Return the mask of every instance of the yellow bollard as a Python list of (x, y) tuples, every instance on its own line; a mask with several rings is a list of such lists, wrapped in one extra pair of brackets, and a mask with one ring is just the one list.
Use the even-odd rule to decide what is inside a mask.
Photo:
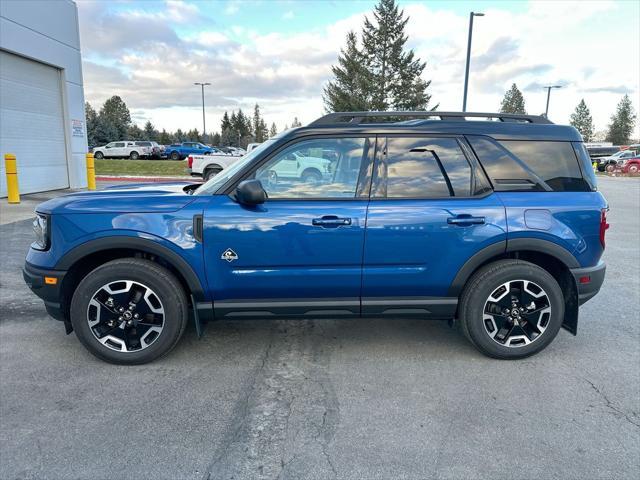
[(95, 171), (94, 157), (92, 153), (87, 153), (86, 156), (87, 181), (88, 185), (88, 190), (96, 190)]
[(7, 184), (8, 203), (16, 204), (20, 202), (19, 188), (18, 184), (17, 169), (16, 159), (15, 155), (11, 154), (4, 154), (5, 165), (5, 169)]

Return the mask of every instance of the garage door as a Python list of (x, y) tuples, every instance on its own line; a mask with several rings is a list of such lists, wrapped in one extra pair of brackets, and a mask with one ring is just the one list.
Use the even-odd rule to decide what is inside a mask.
[[(18, 166), (20, 193), (30, 193), (69, 187), (61, 90), (61, 75), (58, 69), (18, 56), (0, 50), (0, 154), (11, 153), (16, 154)], [(4, 169), (4, 159), (1, 164), (0, 196), (6, 196), (6, 181)]]

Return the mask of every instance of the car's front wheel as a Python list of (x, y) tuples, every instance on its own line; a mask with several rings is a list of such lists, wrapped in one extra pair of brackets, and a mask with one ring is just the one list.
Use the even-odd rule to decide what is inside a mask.
[(94, 158), (97, 159), (103, 159), (104, 157), (103, 153), (101, 152), (97, 152), (94, 154)]
[(459, 308), (459, 322), (465, 335), (482, 353), (495, 358), (508, 359), (524, 358), (540, 351), (550, 344), (560, 330), (564, 316), (564, 299), (563, 294), (556, 280), (545, 270), (529, 262), (517, 260), (502, 260), (487, 265), (474, 274), (467, 284), (461, 298)]
[(72, 298), (70, 315), (73, 327), (79, 340), (95, 356), (111, 363), (122, 364), (141, 364), (149, 362), (169, 352), (177, 343), (184, 332), (188, 319), (188, 305), (184, 290), (175, 276), (165, 268), (151, 261), (133, 258), (126, 258), (108, 262), (89, 273), (79, 284)]

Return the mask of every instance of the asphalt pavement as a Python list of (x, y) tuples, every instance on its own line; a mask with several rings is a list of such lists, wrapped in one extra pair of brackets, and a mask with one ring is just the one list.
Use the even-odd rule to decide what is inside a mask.
[(88, 354), (73, 335), (65, 336), (62, 324), (48, 318), (41, 301), (27, 289), (19, 272), (32, 237), (30, 220), (16, 220), (0, 226), (0, 479), (28, 479), (262, 479), (411, 479), (434, 478), (461, 479), (637, 479), (640, 468), (640, 180), (600, 177), (600, 187), (610, 203), (606, 281), (600, 294), (582, 307), (577, 338), (563, 330), (544, 352), (522, 361), (497, 361), (482, 356), (456, 331), (443, 322), (391, 319), (271, 321), (228, 321), (209, 324), (204, 339), (198, 340), (192, 326), (172, 354), (147, 366), (122, 367), (105, 364)]

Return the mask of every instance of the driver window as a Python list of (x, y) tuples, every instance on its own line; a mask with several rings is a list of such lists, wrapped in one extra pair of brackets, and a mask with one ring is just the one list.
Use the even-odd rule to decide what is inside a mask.
[(284, 198), (288, 199), (307, 198), (355, 198), (361, 170), (365, 168), (369, 149), (373, 149), (373, 142), (365, 138), (325, 138), (302, 141), (290, 146), (277, 154), (256, 170), (254, 178), (260, 180), (269, 198)]

